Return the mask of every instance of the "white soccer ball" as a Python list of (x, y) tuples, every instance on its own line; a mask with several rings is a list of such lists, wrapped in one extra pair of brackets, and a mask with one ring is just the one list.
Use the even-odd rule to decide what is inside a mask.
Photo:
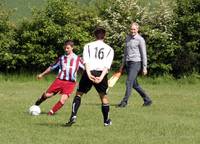
[(41, 112), (41, 110), (39, 106), (35, 105), (31, 106), (29, 109), (29, 113), (32, 115), (36, 116), (40, 114)]

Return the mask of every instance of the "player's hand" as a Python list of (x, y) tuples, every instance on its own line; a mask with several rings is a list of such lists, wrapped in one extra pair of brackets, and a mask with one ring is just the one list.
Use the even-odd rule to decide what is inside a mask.
[(94, 82), (96, 78), (94, 77), (96, 76), (94, 76), (90, 74), (89, 76), (88, 74), (89, 79)]
[(42, 74), (38, 74), (40, 75), (37, 75), (36, 79), (37, 77), (37, 81), (38, 80), (42, 79), (43, 75)]
[(98, 84), (99, 83), (101, 82), (103, 78), (100, 77), (96, 77), (95, 81), (94, 82)]

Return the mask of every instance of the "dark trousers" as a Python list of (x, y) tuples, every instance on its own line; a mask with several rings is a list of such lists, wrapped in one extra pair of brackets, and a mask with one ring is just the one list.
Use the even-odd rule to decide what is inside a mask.
[(139, 93), (142, 98), (143, 98), (144, 102), (149, 101), (150, 101), (150, 98), (149, 97), (141, 87), (138, 83), (137, 81), (137, 77), (141, 69), (141, 62), (134, 62), (130, 61), (126, 63), (126, 69), (128, 76), (127, 75), (126, 86), (126, 90), (125, 95), (122, 101), (127, 102), (128, 102), (128, 100), (131, 94), (132, 90), (133, 87), (138, 93)]

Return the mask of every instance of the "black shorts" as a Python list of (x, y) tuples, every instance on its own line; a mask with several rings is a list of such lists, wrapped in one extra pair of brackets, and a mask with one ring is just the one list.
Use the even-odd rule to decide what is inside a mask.
[[(93, 86), (94, 86), (98, 93), (105, 94), (105, 95), (107, 94), (106, 91), (108, 87), (108, 83), (107, 74), (106, 74), (101, 82), (97, 84), (91, 81), (88, 76), (85, 70), (84, 72), (79, 83), (79, 86), (77, 90), (79, 92), (87, 93), (91, 88)], [(94, 76), (100, 76), (102, 72), (103, 71), (91, 71), (91, 74)]]

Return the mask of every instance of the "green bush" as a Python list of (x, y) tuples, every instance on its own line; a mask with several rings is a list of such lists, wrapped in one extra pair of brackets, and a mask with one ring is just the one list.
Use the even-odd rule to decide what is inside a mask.
[(18, 54), (16, 50), (17, 42), (15, 39), (16, 35), (15, 28), (9, 21), (9, 17), (11, 16), (12, 11), (10, 10), (4, 9), (4, 5), (0, 3), (0, 71), (7, 71), (15, 69), (17, 66), (17, 61), (19, 60), (23, 60), (23, 58)]
[(174, 68), (174, 75), (177, 77), (184, 75), (190, 74), (194, 72), (200, 72), (200, 32), (199, 34), (200, 28), (200, 1), (198, 0), (177, 0), (177, 5), (175, 11), (175, 20), (177, 24), (174, 30), (175, 39), (178, 43), (180, 48), (176, 50), (175, 55), (177, 56), (174, 60), (173, 66)]
[(172, 72), (172, 59), (174, 56), (174, 52), (176, 48), (175, 44), (173, 41), (172, 31), (173, 25), (173, 19), (172, 15), (173, 13), (173, 9), (169, 3), (165, 3), (161, 1), (160, 5), (154, 9), (151, 8), (151, 6), (142, 7), (137, 1), (130, 0), (126, 1), (120, 0), (110, 0), (110, 5), (104, 10), (102, 12), (98, 20), (99, 24), (105, 26), (108, 31), (108, 36), (107, 40), (110, 45), (114, 48), (115, 52), (115, 59), (114, 64), (119, 67), (119, 65), (121, 62), (124, 46), (125, 38), (130, 28), (130, 23), (134, 21), (138, 22), (141, 26), (141, 34), (146, 40), (149, 65), (150, 75), (161, 75)]
[(82, 54), (84, 44), (92, 40), (93, 40), (92, 33), (96, 25), (104, 26), (107, 30), (107, 35), (106, 42), (114, 48), (115, 52), (115, 56), (112, 68), (114, 70), (118, 69), (122, 59), (126, 35), (129, 31), (129, 28), (132, 21), (138, 22), (141, 26), (140, 31), (141, 35), (145, 38), (147, 46), (148, 62), (149, 74), (156, 76), (171, 74), (177, 77), (195, 72), (200, 73), (200, 33), (200, 15), (199, 11), (200, 7), (200, 1), (196, 0), (178, 0), (174, 2), (170, 0), (164, 2), (163, 0), (151, 1), (148, 5), (145, 0), (140, 1), (134, 0), (107, 0), (99, 1), (87, 0), (87, 4), (82, 4), (86, 1), (60, 0), (48, 0), (45, 8), (40, 10), (35, 9), (31, 18), (23, 20), (17, 27), (10, 23), (9, 19), (13, 11), (5, 9), (4, 5), (0, 3), (0, 72), (8, 72), (25, 70), (32, 71), (38, 71), (38, 69), (43, 69), (51, 63), (59, 56), (63, 53), (63, 42), (67, 39), (72, 39), (75, 43), (75, 47), (74, 51), (78, 54)]
[(21, 55), (25, 55), (25, 69), (31, 70), (35, 70), (37, 68), (42, 68), (46, 67), (56, 59), (59, 55), (63, 54), (63, 44), (66, 39), (70, 39), (74, 40), (76, 46), (74, 51), (78, 54), (82, 54), (82, 48), (84, 44), (92, 39), (91, 34), (93, 22), (92, 20), (95, 16), (90, 12), (84, 11), (80, 9), (72, 1), (58, 0), (57, 1), (49, 0), (47, 7), (43, 10), (38, 11), (36, 10), (31, 21), (24, 21), (21, 25), (17, 32), (18, 36), (19, 46), (21, 50)]

